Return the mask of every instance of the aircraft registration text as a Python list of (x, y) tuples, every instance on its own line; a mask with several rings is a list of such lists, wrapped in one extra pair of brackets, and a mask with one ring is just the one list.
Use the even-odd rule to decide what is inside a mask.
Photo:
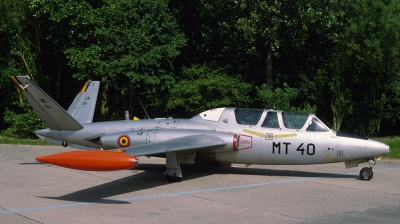
[[(276, 154), (281, 154), (281, 148), (283, 149), (285, 154), (288, 154), (289, 145), (290, 147), (291, 143), (289, 142), (277, 142), (279, 143), (273, 142), (272, 147), (272, 154), (278, 153)], [(308, 155), (315, 155), (315, 145), (312, 143), (310, 143), (305, 146), (304, 143), (302, 143), (297, 147), (296, 151), (302, 152), (301, 153), (301, 155), (304, 155), (305, 152)]]

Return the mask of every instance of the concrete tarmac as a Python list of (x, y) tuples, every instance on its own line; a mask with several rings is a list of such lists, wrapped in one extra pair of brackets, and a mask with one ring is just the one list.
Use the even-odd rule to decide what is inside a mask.
[(346, 169), (343, 163), (317, 165), (283, 166), (251, 165), (248, 169), (244, 165), (234, 164), (230, 167), (182, 165), (184, 180), (178, 183), (167, 182), (163, 175), (165, 168), (165, 159), (140, 157), (141, 164), (136, 169), (108, 172), (92, 172), (72, 170), (42, 163), (35, 161), (35, 157), (74, 149), (52, 146), (0, 145), (0, 223), (77, 223), (227, 223), (384, 223), (398, 223), (400, 219), (400, 160), (379, 160), (374, 169), (374, 178), (370, 181), (359, 180), (358, 173), (362, 167)]

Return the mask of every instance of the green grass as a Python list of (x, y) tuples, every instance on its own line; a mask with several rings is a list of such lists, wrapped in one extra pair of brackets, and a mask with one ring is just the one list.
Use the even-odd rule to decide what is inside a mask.
[(4, 144), (19, 145), (54, 145), (54, 144), (46, 142), (46, 141), (39, 139), (25, 139), (13, 138), (0, 135), (0, 144)]
[(389, 137), (378, 137), (373, 139), (380, 141), (381, 141), (389, 145), (390, 147), (390, 152), (386, 155), (383, 157), (386, 158), (400, 159), (400, 136), (391, 136)]
[[(380, 141), (381, 141), (389, 145), (391, 149), (389, 153), (388, 154), (384, 156), (384, 158), (399, 159), (400, 159), (400, 136), (392, 136), (388, 137), (378, 137), (373, 139)], [(13, 138), (7, 137), (0, 135), (0, 144), (24, 145), (55, 145), (51, 143), (49, 143), (40, 139), (23, 139)]]

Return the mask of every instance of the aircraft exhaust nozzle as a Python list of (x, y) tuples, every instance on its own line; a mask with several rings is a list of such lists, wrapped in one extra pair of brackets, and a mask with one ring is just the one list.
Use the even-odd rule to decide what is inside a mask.
[(47, 163), (63, 167), (80, 170), (89, 171), (112, 171), (128, 169), (138, 166), (139, 162), (138, 158), (125, 153), (109, 151), (91, 150), (86, 151), (75, 151), (65, 152), (38, 157), (35, 159), (41, 162)]

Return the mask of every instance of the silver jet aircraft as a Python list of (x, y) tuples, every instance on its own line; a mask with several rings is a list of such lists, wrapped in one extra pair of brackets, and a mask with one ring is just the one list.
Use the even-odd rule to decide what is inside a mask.
[(361, 168), (360, 179), (369, 180), (374, 176), (372, 170), (376, 161), (389, 152), (389, 146), (381, 142), (371, 139), (330, 129), (313, 114), (306, 114), (267, 109), (253, 109), (226, 107), (207, 110), (189, 119), (160, 118), (156, 119), (107, 121), (103, 122), (92, 122), (100, 82), (96, 81), (88, 81), (80, 91), (67, 111), (60, 106), (26, 76), (11, 76), (12, 81), (23, 94), (44, 123), (48, 128), (36, 131), (37, 136), (49, 142), (77, 148), (84, 150), (73, 151), (44, 156), (35, 158), (40, 161), (74, 169), (107, 171), (132, 168), (138, 165), (139, 161), (138, 156), (157, 156), (166, 158), (166, 170), (164, 174), (168, 181), (179, 181), (183, 178), (180, 163), (192, 163), (196, 161), (226, 163), (280, 165), (318, 164), (344, 162), (347, 168), (357, 167), (361, 163), (369, 162), (369, 167)]

